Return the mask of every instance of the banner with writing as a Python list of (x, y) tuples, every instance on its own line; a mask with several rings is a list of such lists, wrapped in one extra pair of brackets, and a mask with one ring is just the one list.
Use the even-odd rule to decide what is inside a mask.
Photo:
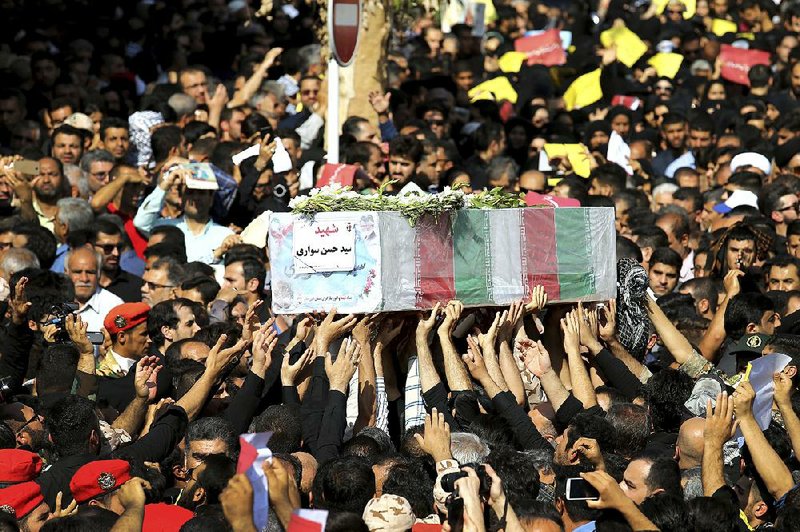
[(748, 72), (754, 66), (759, 64), (770, 65), (770, 54), (766, 51), (745, 49), (723, 44), (720, 53), (720, 60), (722, 64), (721, 71), (722, 78), (732, 82), (744, 85), (749, 86)]
[(526, 54), (528, 65), (540, 64), (546, 66), (554, 66), (563, 65), (566, 61), (566, 54), (562, 47), (561, 37), (558, 30), (554, 29), (543, 32), (539, 35), (523, 37), (515, 40), (514, 44), (516, 52), (522, 52)]

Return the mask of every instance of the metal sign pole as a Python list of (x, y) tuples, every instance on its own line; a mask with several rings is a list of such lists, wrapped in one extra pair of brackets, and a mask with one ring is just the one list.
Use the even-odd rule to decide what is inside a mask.
[[(327, 158), (327, 163), (334, 164), (339, 163), (339, 64), (333, 56), (328, 63), (327, 77), (328, 83), (328, 92), (327, 96), (328, 100), (326, 122)], [(333, 3), (329, 0), (329, 7)]]

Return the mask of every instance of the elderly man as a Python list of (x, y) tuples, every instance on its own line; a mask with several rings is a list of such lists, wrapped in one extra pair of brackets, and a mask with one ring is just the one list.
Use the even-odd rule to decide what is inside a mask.
[(64, 271), (65, 256), (69, 248), (68, 242), (69, 236), (81, 231), (87, 232), (91, 230), (94, 220), (94, 214), (88, 202), (79, 198), (63, 198), (57, 202), (58, 212), (55, 218), (54, 229), (55, 235), (59, 243), (56, 253), (56, 258), (50, 270), (59, 273)]
[(65, 263), (65, 272), (72, 282), (75, 290), (75, 302), (79, 307), (77, 313), (87, 325), (87, 332), (100, 332), (103, 327), (103, 321), (110, 310), (123, 302), (119, 297), (104, 289), (99, 286), (99, 277), (102, 266), (102, 256), (90, 247), (82, 247), (67, 252)]

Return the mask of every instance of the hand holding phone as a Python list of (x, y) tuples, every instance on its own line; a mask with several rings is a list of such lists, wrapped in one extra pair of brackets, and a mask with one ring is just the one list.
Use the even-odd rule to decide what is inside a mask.
[(589, 482), (582, 478), (578, 477), (567, 478), (566, 485), (566, 500), (572, 501), (599, 500), (599, 493)]

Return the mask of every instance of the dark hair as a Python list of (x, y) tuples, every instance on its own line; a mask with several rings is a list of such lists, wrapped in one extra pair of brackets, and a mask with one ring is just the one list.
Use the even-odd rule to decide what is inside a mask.
[(78, 509), (77, 513), (56, 519), (52, 519), (44, 523), (40, 532), (107, 532), (113, 527), (119, 516), (110, 510), (97, 506), (93, 506), (81, 505)]
[(566, 482), (568, 478), (579, 477), (581, 472), (585, 472), (587, 469), (577, 466), (557, 466), (555, 483), (554, 498), (562, 500), (566, 512), (572, 521), (576, 522), (589, 521), (594, 521), (601, 515), (601, 511), (588, 508), (587, 502), (582, 500), (566, 500)]
[(123, 231), (117, 224), (105, 219), (98, 219), (94, 221), (94, 226), (91, 239), (92, 243), (96, 243), (100, 232), (107, 235), (122, 235)]
[(185, 291), (194, 289), (198, 290), (199, 294), (205, 305), (213, 301), (220, 289), (220, 285), (212, 278), (201, 276), (195, 276), (183, 281), (180, 286), (181, 290)]
[(599, 166), (593, 170), (590, 175), (590, 179), (597, 179), (600, 184), (611, 186), (613, 194), (626, 188), (627, 173), (618, 165), (613, 163), (607, 163)]
[(52, 266), (56, 256), (57, 242), (53, 233), (37, 223), (24, 222), (14, 226), (13, 231), (15, 235), (27, 236), (27, 241), (24, 247), (34, 253), (39, 261), (40, 267), (44, 269), (48, 269)]
[(693, 379), (681, 371), (669, 368), (665, 368), (653, 375), (643, 387), (642, 394), (647, 401), (655, 432), (666, 432), (677, 433), (681, 424), (681, 420), (685, 411), (684, 404), (691, 395), (694, 384)]
[(165, 343), (166, 339), (161, 331), (161, 327), (177, 328), (179, 321), (177, 313), (178, 308), (192, 305), (190, 300), (183, 298), (177, 298), (158, 303), (151, 308), (148, 315), (147, 326), (147, 332), (155, 347), (162, 347)]
[(651, 464), (649, 472), (645, 479), (645, 483), (650, 492), (660, 488), (669, 494), (679, 497), (683, 497), (683, 492), (681, 484), (681, 475), (680, 470), (676, 461), (670, 457), (665, 457), (660, 455), (648, 454), (643, 454), (633, 459), (648, 461)]
[(188, 443), (195, 441), (212, 440), (221, 440), (225, 442), (226, 450), (225, 455), (235, 461), (238, 457), (239, 449), (238, 436), (233, 430), (228, 421), (220, 417), (202, 417), (188, 424), (186, 435), (187, 448), (185, 452), (188, 452)]
[(219, 497), (231, 478), (236, 474), (236, 463), (226, 455), (214, 454), (207, 456), (204, 460), (205, 468), (200, 473), (197, 479), (197, 483), (205, 490), (206, 496), (205, 504), (210, 505), (219, 504)]
[(540, 477), (535, 456), (508, 448), (494, 448), (487, 458), (487, 462), (491, 465), (502, 480), (504, 489), (510, 505), (515, 508), (525, 499), (537, 499), (540, 488)]
[(169, 156), (171, 150), (180, 146), (183, 139), (183, 135), (180, 127), (176, 125), (166, 125), (156, 129), (151, 136), (152, 157), (156, 164), (164, 162)]
[(729, 302), (725, 311), (724, 318), (724, 326), (726, 334), (733, 339), (737, 339), (741, 337), (745, 334), (747, 326), (751, 323), (759, 324), (764, 313), (775, 309), (771, 300), (767, 297), (761, 294), (753, 293), (740, 293), (732, 298)]
[(256, 112), (254, 112), (247, 116), (243, 121), (241, 126), (243, 138), (249, 138), (259, 133), (261, 130), (270, 126), (270, 124), (266, 117)]
[(710, 277), (704, 277), (700, 278), (696, 277), (683, 283), (680, 287), (691, 291), (695, 302), (705, 299), (709, 302), (709, 310), (715, 314), (718, 304), (718, 300), (719, 292), (716, 281)]
[(87, 134), (81, 129), (79, 129), (68, 124), (63, 124), (54, 130), (51, 136), (53, 143), (58, 135), (71, 136), (78, 136), (81, 140), (81, 154), (83, 151), (83, 145), (82, 143), (84, 138)]
[(586, 412), (581, 412), (573, 417), (568, 427), (568, 431), (567, 448), (571, 448), (579, 438), (584, 437), (596, 439), (601, 451), (608, 452), (613, 449), (614, 441), (614, 431), (612, 426), (605, 418)]
[(169, 255), (165, 255), (153, 262), (151, 269), (155, 270), (159, 270), (166, 267), (167, 275), (167, 279), (170, 284), (176, 286), (180, 283), (183, 273), (182, 263), (176, 258)]
[(608, 411), (606, 418), (613, 428), (616, 436), (615, 451), (625, 457), (630, 457), (644, 449), (652, 431), (652, 422), (648, 410), (643, 406), (630, 403), (612, 404)]
[(326, 532), (369, 532), (369, 529), (361, 517), (363, 509), (356, 512), (352, 512), (334, 511), (329, 513), (325, 525)]
[(48, 410), (45, 417), (45, 427), (49, 434), (54, 448), (60, 458), (81, 454), (86, 454), (91, 452), (89, 441), (90, 435), (94, 430), (98, 438), (103, 436), (100, 431), (99, 421), (95, 412), (95, 406), (93, 402), (83, 397), (75, 395), (70, 395), (55, 402)]
[(630, 258), (638, 262), (642, 262), (643, 258), (641, 250), (633, 241), (621, 235), (617, 235), (616, 240), (616, 254), (617, 260), (624, 258)]
[(216, 136), (216, 130), (206, 122), (196, 120), (192, 120), (184, 125), (182, 132), (183, 133), (183, 137), (186, 143), (194, 145), (205, 135), (209, 133), (214, 133)]
[(675, 268), (676, 272), (680, 272), (682, 261), (681, 257), (673, 249), (666, 247), (660, 247), (653, 250), (649, 261), (649, 265), (651, 269), (655, 264), (660, 263)]
[(105, 138), (106, 131), (109, 129), (124, 129), (127, 131), (129, 130), (129, 126), (128, 122), (120, 118), (116, 117), (106, 117), (101, 120), (99, 130), (99, 134), (101, 139)]
[(400, 496), (408, 501), (415, 515), (428, 516), (434, 512), (433, 501), (434, 480), (427, 472), (421, 460), (410, 458), (396, 460), (387, 473), (382, 489), (382, 493)]
[(688, 507), (691, 524), (689, 528), (695, 532), (737, 532), (739, 529), (739, 508), (724, 501), (720, 498), (710, 497), (698, 497), (688, 501)]
[(472, 138), (474, 145), (475, 151), (484, 151), (488, 149), (491, 143), (491, 142), (499, 140), (504, 134), (503, 127), (498, 123), (491, 121), (486, 121), (479, 126), (472, 134)]
[(690, 524), (688, 508), (686, 502), (680, 497), (666, 493), (657, 493), (645, 499), (640, 506), (642, 513), (660, 530), (678, 531), (691, 529)]
[(254, 419), (252, 423), (253, 432), (273, 432), (269, 444), (271, 451), (280, 453), (290, 453), (299, 451), (301, 447), (302, 434), (301, 425), (301, 418), (297, 409), (292, 405), (272, 405)]
[(257, 292), (259, 292), (263, 289), (265, 280), (266, 270), (262, 261), (247, 256), (235, 255), (231, 256), (230, 252), (226, 255), (224, 263), (225, 267), (237, 263), (241, 263), (245, 282), (246, 283), (255, 278), (258, 282), (258, 287)]
[(359, 434), (354, 436), (342, 445), (340, 453), (341, 456), (354, 456), (363, 459), (371, 464), (377, 463), (383, 456), (380, 446), (376, 440), (367, 436)]
[(63, 343), (59, 342), (52, 344), (47, 344), (42, 354), (36, 376), (35, 386), (39, 397), (54, 393), (71, 394), (72, 385), (75, 375), (79, 354), (77, 347), (71, 342)]
[(186, 239), (185, 235), (181, 229), (173, 225), (165, 224), (167, 225), (160, 225), (153, 227), (150, 231), (150, 237), (157, 235), (163, 235), (163, 240), (159, 243), (167, 243), (184, 248), (185, 251)]
[(156, 257), (158, 262), (163, 259), (171, 259), (179, 265), (185, 264), (187, 260), (185, 247), (174, 244), (170, 242), (163, 241), (149, 246), (145, 249), (144, 254), (146, 260)]
[(414, 136), (408, 135), (398, 136), (392, 139), (389, 144), (389, 151), (390, 157), (395, 155), (409, 160), (416, 164), (418, 164), (422, 158), (423, 152), (424, 150), (422, 144)]
[(366, 141), (359, 141), (351, 144), (345, 149), (344, 158), (344, 162), (348, 164), (359, 164), (365, 167), (367, 166), (374, 151), (380, 149), (374, 143)]
[(703, 111), (698, 111), (695, 115), (689, 122), (689, 130), (708, 132), (713, 134), (715, 130), (715, 124), (711, 117)]
[(669, 241), (667, 235), (661, 228), (654, 225), (646, 225), (633, 229), (632, 234), (637, 237), (636, 243), (640, 248), (645, 247), (656, 248), (669, 247)]
[(355, 457), (339, 457), (330, 460), (322, 465), (318, 470), (313, 482), (312, 490), (315, 507), (335, 512), (343, 511), (356, 513), (360, 515), (369, 500), (375, 496), (375, 476), (371, 467), (364, 461)]
[(680, 124), (686, 124), (686, 118), (682, 114), (674, 112), (667, 112), (662, 118), (661, 128), (664, 129), (667, 125)]

